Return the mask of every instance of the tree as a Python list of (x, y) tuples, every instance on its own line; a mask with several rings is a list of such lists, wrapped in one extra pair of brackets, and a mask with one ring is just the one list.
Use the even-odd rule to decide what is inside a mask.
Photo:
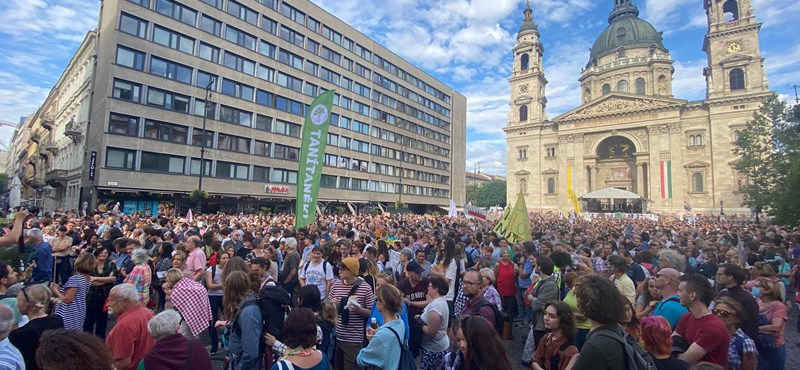
[(743, 195), (743, 205), (755, 209), (758, 214), (763, 210), (767, 210), (769, 214), (776, 217), (775, 222), (797, 225), (799, 220), (796, 195), (800, 188), (800, 115), (800, 109), (796, 106), (788, 109), (786, 104), (774, 95), (767, 99), (739, 134), (733, 152), (741, 158), (733, 167), (749, 180), (740, 188)]
[(468, 202), (472, 202), (473, 206), (483, 207), (500, 206), (504, 206), (507, 204), (506, 191), (506, 181), (500, 180), (493, 180), (479, 185), (473, 184), (467, 185), (466, 192), (466, 197)]

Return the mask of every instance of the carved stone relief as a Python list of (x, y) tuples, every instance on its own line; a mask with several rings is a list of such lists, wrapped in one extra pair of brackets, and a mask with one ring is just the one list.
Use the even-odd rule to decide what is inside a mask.
[(669, 103), (655, 100), (647, 99), (626, 100), (620, 99), (610, 99), (610, 100), (591, 106), (585, 108), (571, 115), (574, 117), (593, 116), (598, 114), (609, 113), (645, 108), (662, 107), (672, 105)]

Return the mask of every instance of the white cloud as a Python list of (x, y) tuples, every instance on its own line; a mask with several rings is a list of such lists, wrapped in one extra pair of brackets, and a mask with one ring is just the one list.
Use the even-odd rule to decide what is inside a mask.
[(695, 0), (645, 0), (641, 8), (642, 12), (641, 18), (647, 20), (658, 30), (668, 31), (676, 26), (686, 24), (687, 17), (686, 10), (693, 10), (694, 13), (703, 11), (702, 4)]
[(777, 26), (787, 22), (795, 22), (798, 17), (800, 17), (800, 2), (793, 0), (752, 0), (753, 6), (758, 21), (763, 23), (765, 28)]
[(546, 49), (544, 57), (544, 69), (545, 75), (549, 82), (546, 89), (546, 93), (548, 100), (547, 113), (551, 119), (578, 106), (581, 102), (580, 93), (580, 85), (578, 81), (582, 69), (587, 63), (589, 56), (589, 50), (593, 41), (583, 38), (576, 38), (567, 43), (557, 43), (552, 47)]
[(471, 172), (477, 169), (481, 172), (496, 175), (506, 175), (506, 146), (505, 139), (482, 139), (471, 141), (467, 146), (467, 156), (466, 169)]
[(682, 99), (686, 99), (691, 101), (704, 99), (706, 91), (706, 83), (703, 74), (703, 68), (707, 66), (707, 61), (703, 59), (699, 60), (687, 61), (677, 61), (673, 64), (675, 71), (673, 78), (673, 95), (677, 98)]
[(40, 36), (47, 35), (55, 40), (78, 42), (82, 40), (87, 30), (96, 27), (98, 15), (99, 3), (94, 1), (74, 0), (45, 1), (41, 0), (5, 0), (4, 5), (0, 12), (0, 19), (4, 19), (0, 24), (0, 34), (5, 34), (16, 38), (43, 41)]
[(593, 0), (540, 0), (532, 2), (533, 17), (536, 23), (544, 25), (555, 24), (562, 24), (565, 26), (570, 25), (572, 20), (582, 16), (592, 9), (598, 4), (604, 3)]

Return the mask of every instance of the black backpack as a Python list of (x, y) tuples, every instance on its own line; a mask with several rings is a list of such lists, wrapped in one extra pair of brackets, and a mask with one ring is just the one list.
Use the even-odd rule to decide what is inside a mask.
[(654, 370), (657, 368), (651, 355), (631, 336), (624, 331), (620, 325), (619, 329), (624, 333), (622, 337), (615, 330), (598, 330), (596, 334), (609, 338), (614, 339), (622, 345), (624, 358), (626, 366), (626, 370)]
[(418, 369), (416, 361), (413, 355), (408, 346), (403, 343), (398, 334), (393, 328), (387, 327), (395, 336), (401, 348), (400, 359), (398, 365), (398, 370), (416, 370)]
[(496, 305), (484, 299), (483, 298), (482, 302), (477, 304), (473, 309), (472, 316), (480, 315), (480, 309), (484, 307), (489, 307), (493, 310), (494, 316), (494, 323), (492, 323), (494, 326), (496, 331), (502, 338), (504, 333), (504, 324), (508, 319), (508, 315), (504, 311), (500, 311)]

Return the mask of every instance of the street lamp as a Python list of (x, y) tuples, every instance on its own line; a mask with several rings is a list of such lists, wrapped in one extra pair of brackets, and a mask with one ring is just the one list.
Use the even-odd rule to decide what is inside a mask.
[(200, 166), (198, 184), (199, 193), (197, 197), (198, 203), (198, 212), (202, 212), (202, 205), (203, 200), (202, 191), (204, 171), (205, 169), (204, 157), (206, 142), (206, 128), (207, 116), (211, 108), (210, 99), (211, 87), (215, 82), (215, 78), (211, 77), (209, 82), (205, 89), (206, 93), (204, 109), (204, 113), (202, 121), (202, 133), (200, 155)]
[(720, 200), (720, 216), (724, 216), (723, 201), (724, 200)]

